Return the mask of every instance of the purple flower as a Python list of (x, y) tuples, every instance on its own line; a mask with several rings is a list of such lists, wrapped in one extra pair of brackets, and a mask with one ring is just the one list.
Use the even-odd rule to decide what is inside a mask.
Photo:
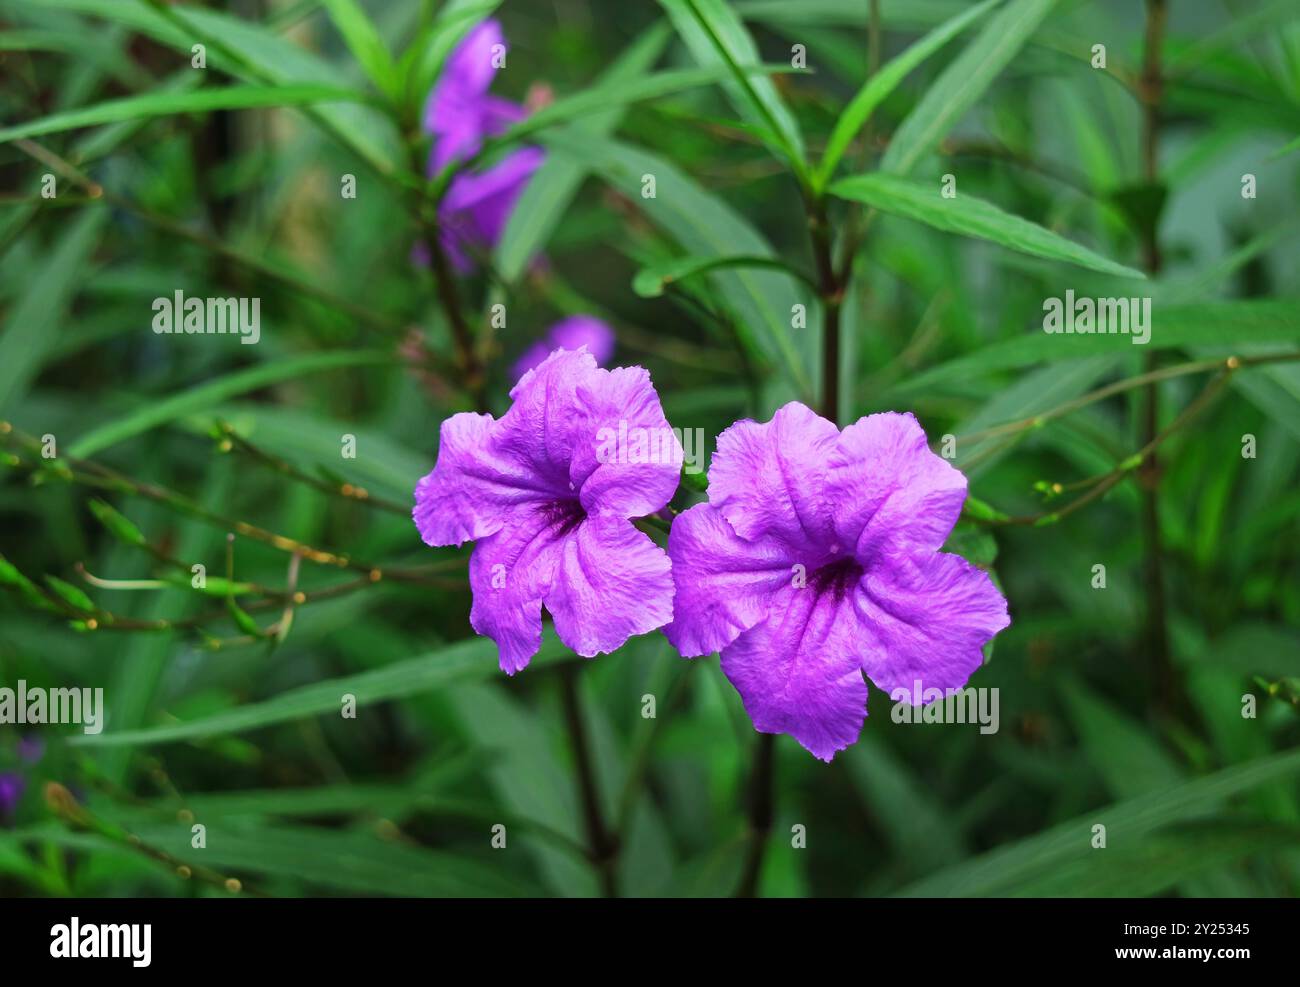
[(738, 422), (721, 435), (709, 475), (709, 500), (677, 516), (668, 541), (676, 592), (674, 620), (664, 632), (685, 657), (721, 651), (722, 667), (759, 732), (786, 733), (825, 761), (856, 740), (866, 715), (867, 688), (862, 674), (891, 695), (961, 687), (982, 662), (981, 646), (1009, 623), (1006, 602), (987, 574), (957, 556), (938, 551), (957, 519), (967, 492), (965, 476), (928, 450), (923, 430), (911, 414), (875, 414), (841, 430), (800, 403), (783, 406), (768, 423)]
[(577, 315), (568, 317), (552, 325), (542, 339), (531, 345), (514, 364), (513, 375), (516, 380), (529, 370), (539, 366), (554, 349), (578, 350), (585, 345), (599, 366), (605, 364), (613, 355), (615, 343), (614, 331), (601, 320), (591, 316)]
[(33, 734), (20, 735), (17, 746), (17, 750), (20, 760), (30, 764), (40, 761), (44, 753), (45, 747), (43, 740)]
[[(478, 541), (468, 567), (473, 599), (470, 618), (473, 629), (496, 640), (502, 669), (511, 675), (524, 667), (540, 647), (542, 606), (551, 613), (559, 639), (586, 658), (618, 648), (631, 636), (660, 628), (672, 615), (673, 586), (668, 555), (629, 521), (662, 509), (677, 488), (682, 449), (666, 421), (657, 395), (644, 368), (599, 369), (590, 353), (559, 350), (523, 376), (511, 392), (512, 406), (499, 421), (485, 414), (459, 413), (443, 422), (437, 463), (415, 488), (414, 521), (429, 546)], [(654, 436), (663, 455), (623, 454), (634, 444), (618, 441), (619, 436)]]
[(8, 818), (12, 816), (19, 800), (25, 788), (25, 781), (21, 775), (13, 772), (0, 773), (0, 818)]
[[(479, 152), (486, 137), (501, 134), (527, 114), (524, 108), (487, 92), (496, 73), (495, 58), (505, 50), (501, 26), (491, 18), (475, 26), (452, 52), (426, 104), (423, 128), (434, 136), (428, 168), (432, 176), (452, 162), (467, 160)], [(528, 147), (515, 150), (486, 170), (478, 173), (462, 172), (451, 183), (440, 206), (442, 241), (455, 267), (463, 273), (473, 269), (469, 249), (489, 250), (498, 240), (521, 192), (545, 156), (539, 148)]]

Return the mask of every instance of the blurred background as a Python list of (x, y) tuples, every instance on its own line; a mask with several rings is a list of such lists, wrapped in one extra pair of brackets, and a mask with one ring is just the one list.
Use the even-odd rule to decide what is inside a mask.
[[(13, 895), (593, 895), (669, 895), (732, 895), (751, 875), (760, 895), (978, 894), (1288, 896), (1300, 888), (1300, 364), (1300, 253), (1300, 10), (1285, 2), (1029, 2), (809, 0), (271, 2), (155, 5), (141, 0), (0, 0), (0, 420), (0, 686), (104, 688), (107, 727), (92, 737), (73, 727), (0, 725), (0, 891)], [(441, 420), (459, 410), (505, 411), (520, 358), (565, 316), (595, 316), (613, 329), (611, 364), (648, 367), (672, 425), (705, 434), (823, 394), (819, 293), (786, 269), (722, 266), (664, 279), (679, 258), (768, 257), (813, 276), (806, 190), (693, 18), (704, 14), (730, 49), (786, 70), (765, 81), (815, 166), (855, 92), (930, 31), (969, 19), (889, 88), (844, 153), (837, 176), (887, 170), (935, 190), (949, 174), (958, 189), (1151, 277), (1142, 282), (952, 234), (891, 210), (829, 197), (826, 217), (843, 270), (838, 412), (842, 424), (878, 410), (915, 411), (935, 446), (951, 435), (973, 499), (950, 547), (995, 572), (1013, 616), (971, 684), (1000, 691), (998, 732), (967, 724), (899, 724), (874, 686), (862, 738), (828, 765), (778, 737), (771, 836), (754, 832), (747, 797), (757, 737), (715, 656), (684, 662), (657, 632), (586, 663), (548, 636), (533, 666), (509, 680), (469, 625), (468, 551), (425, 548), (408, 517), (414, 483), (433, 466)], [(427, 246), (439, 219), (422, 110), (451, 50), (486, 17), (499, 20), (509, 54), (490, 91), (553, 121), (485, 148), (485, 169), (523, 143), (546, 151), (497, 236), (472, 248), (465, 270), (440, 271)], [(1152, 342), (1043, 334), (1043, 300), (1065, 294), (1153, 298)], [(185, 296), (260, 298), (261, 338), (153, 333), (153, 299)], [(594, 861), (581, 749), (607, 838)], [(715, 76), (651, 91), (643, 79), (700, 66)], [(241, 109), (198, 101), (226, 86), (246, 87)], [(672, 503), (680, 510), (703, 496), (685, 483)], [(580, 664), (573, 709), (562, 685)]]

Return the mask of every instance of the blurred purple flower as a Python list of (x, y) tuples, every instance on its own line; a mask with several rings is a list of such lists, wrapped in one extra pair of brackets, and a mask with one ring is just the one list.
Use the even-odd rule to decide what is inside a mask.
[(0, 818), (7, 818), (12, 817), (18, 802), (25, 788), (24, 778), (19, 774), (12, 772), (0, 773)]
[[(459, 413), (443, 422), (437, 463), (416, 487), (413, 518), (425, 543), (442, 546), (477, 540), (468, 571), (473, 597), (470, 620), (474, 630), (497, 641), (501, 668), (511, 675), (523, 668), (540, 647), (543, 605), (551, 613), (559, 639), (585, 658), (617, 649), (632, 635), (653, 631), (672, 618), (673, 586), (668, 555), (629, 521), (660, 510), (677, 488), (682, 449), (667, 423), (647, 371), (639, 367), (600, 370), (590, 352), (558, 350), (522, 378), (511, 392), (513, 404), (499, 421), (486, 414)], [(654, 456), (611, 454), (610, 435), (653, 435), (666, 453)]]
[(45, 747), (44, 742), (38, 737), (32, 734), (20, 736), (17, 746), (18, 755), (21, 760), (30, 764), (38, 762), (43, 756)]
[(592, 316), (578, 315), (568, 317), (552, 325), (542, 339), (528, 347), (513, 366), (513, 377), (517, 380), (526, 372), (540, 365), (555, 349), (577, 350), (585, 346), (595, 359), (597, 364), (603, 366), (613, 355), (615, 343), (614, 332), (605, 322)]
[(709, 476), (708, 501), (677, 516), (668, 541), (676, 592), (674, 619), (664, 632), (684, 657), (720, 651), (723, 671), (737, 689), (757, 731), (788, 734), (823, 761), (856, 740), (866, 715), (867, 688), (862, 674), (892, 696), (961, 687), (982, 663), (982, 645), (1009, 624), (1006, 602), (987, 574), (957, 556), (938, 551), (958, 518), (966, 493), (966, 477), (928, 449), (924, 432), (911, 414), (868, 415), (842, 431), (798, 402), (781, 407), (770, 422), (739, 421), (720, 436)]
[[(505, 48), (500, 24), (493, 18), (474, 26), (451, 54), (425, 105), (424, 129), (434, 137), (429, 162), (429, 175), (435, 175), (453, 161), (466, 160), (478, 153), (486, 137), (498, 135), (526, 116), (526, 109), (487, 92), (496, 73), (495, 59)], [(492, 167), (478, 173), (462, 172), (451, 183), (440, 206), (441, 240), (455, 267), (464, 274), (474, 267), (468, 250), (487, 250), (496, 244), (525, 185), (545, 158), (541, 148), (527, 147), (512, 151)]]

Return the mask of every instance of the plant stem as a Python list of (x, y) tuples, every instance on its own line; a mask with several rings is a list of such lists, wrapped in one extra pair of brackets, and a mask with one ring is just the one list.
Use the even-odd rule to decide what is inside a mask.
[(810, 211), (809, 224), (823, 310), (822, 390), (821, 415), (833, 422), (838, 422), (839, 410), (840, 316), (843, 298), (843, 289), (833, 261), (830, 229), (823, 200), (816, 203)]
[[(460, 371), (464, 374), (466, 388), (472, 396), (477, 412), (487, 412), (486, 379), (478, 356), (473, 333), (465, 319), (456, 279), (440, 236), (436, 199), (429, 195), (429, 186), (427, 182), (423, 188), (417, 212), (419, 218), (422, 242), (428, 254), (436, 292), (449, 323)], [(410, 151), (412, 167), (416, 174), (421, 174), (423, 170), (417, 145), (413, 140)]]
[(606, 825), (600, 799), (578, 692), (578, 663), (567, 663), (558, 668), (566, 724), (576, 764), (590, 857), (599, 874), (603, 895), (610, 898), (617, 897), (617, 868), (619, 842)]
[(749, 841), (742, 878), (735, 897), (752, 898), (756, 896), (762, 862), (774, 815), (774, 790), (775, 734), (759, 733), (755, 742), (754, 759), (749, 796)]

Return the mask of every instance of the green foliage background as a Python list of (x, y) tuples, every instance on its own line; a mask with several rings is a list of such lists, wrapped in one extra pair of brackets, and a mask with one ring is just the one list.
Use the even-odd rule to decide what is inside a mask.
[[(1156, 44), (1161, 91), (1143, 81), (1148, 9), (1136, 2), (782, 0), (269, 2), (157, 5), (140, 0), (1, 0), (0, 418), (12, 424), (0, 470), (0, 685), (103, 686), (111, 721), (96, 739), (43, 727), (44, 758), (20, 766), (15, 729), (0, 727), (0, 770), (25, 771), (27, 791), (0, 831), (0, 890), (17, 895), (175, 895), (240, 893), (426, 895), (599, 894), (560, 687), (574, 660), (549, 633), (535, 664), (510, 681), (496, 669), (494, 644), (470, 634), (464, 550), (423, 548), (405, 511), (416, 479), (432, 467), (441, 419), (474, 406), (478, 363), (486, 406), (504, 411), (512, 359), (563, 314), (596, 313), (617, 327), (618, 361), (649, 367), (671, 424), (715, 435), (733, 421), (824, 394), (820, 295), (789, 268), (816, 280), (809, 219), (850, 262), (842, 301), (838, 412), (841, 423), (878, 410), (915, 410), (933, 441), (953, 433), (976, 500), (952, 547), (997, 571), (1014, 619), (972, 684), (1000, 689), (1001, 729), (892, 723), (887, 697), (873, 689), (862, 739), (827, 767), (785, 737), (776, 743), (776, 816), (757, 887), (765, 895), (1293, 895), (1300, 886), (1300, 593), (1300, 317), (1296, 244), (1300, 214), (1300, 22), (1294, 2), (1171, 2)], [(737, 888), (753, 838), (745, 799), (756, 736), (715, 658), (683, 662), (657, 633), (580, 668), (578, 692), (605, 823), (619, 835), (615, 883), (624, 895), (729, 895)], [(543, 82), (555, 98), (522, 135), (550, 152), (488, 267), (457, 287), (477, 348), (467, 366), (430, 273), (410, 257), (440, 185), (423, 181), (419, 109), (448, 49), (475, 21), (496, 12), (512, 48), (493, 90), (517, 100)], [(1152, 342), (1043, 334), (1043, 298), (1150, 294), (1156, 317)], [(262, 298), (262, 340), (151, 333), (151, 299), (175, 292)], [(1162, 679), (1149, 627), (1153, 599), (1142, 497), (1156, 490), (1170, 670)], [(349, 567), (302, 561), (238, 527), (228, 603), (226, 534), (239, 521), (347, 559)], [(1157, 468), (1131, 459), (1145, 446), (1142, 373), (1159, 373)], [(808, 72), (758, 73), (746, 65), (789, 65), (793, 44), (806, 46)], [(198, 620), (202, 629), (125, 630), (124, 623)], [(205, 563), (217, 593), (190, 589), (189, 563)], [(956, 212), (937, 196), (943, 174), (956, 177)], [(507, 304), (507, 329), (485, 331), (493, 303)], [(357, 720), (337, 715), (344, 693), (358, 697)], [(794, 303), (810, 307), (807, 328), (789, 328)], [(286, 585), (308, 596), (284, 619)], [(207, 849), (191, 848), (192, 822), (207, 826)], [(342, 435), (357, 437), (357, 459), (339, 458)], [(192, 44), (206, 44), (207, 69), (190, 67)], [(356, 199), (339, 197), (341, 175), (356, 175)], [(42, 435), (57, 438), (58, 459), (40, 458)], [(40, 197), (44, 173), (57, 175), (57, 198)], [(489, 846), (494, 824), (509, 832), (505, 851)], [(1107, 825), (1107, 850), (1090, 847), (1096, 824)], [(1154, 118), (1153, 174), (1143, 148)]]

